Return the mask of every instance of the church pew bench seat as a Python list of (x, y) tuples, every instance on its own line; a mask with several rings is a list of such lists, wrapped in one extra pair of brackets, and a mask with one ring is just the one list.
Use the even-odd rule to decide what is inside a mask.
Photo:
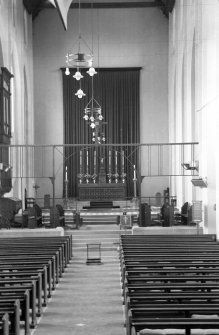
[(207, 276), (205, 275), (212, 276), (212, 279), (215, 279), (214, 276), (219, 275), (219, 268), (187, 268), (174, 269), (169, 267), (167, 268), (150, 268), (150, 269), (138, 266), (132, 266), (131, 268), (124, 265), (122, 269), (121, 268), (122, 276), (122, 282), (124, 282), (126, 277), (127, 278), (132, 278), (138, 276), (151, 276), (152, 279), (155, 276), (164, 276), (168, 279), (171, 275), (175, 276), (184, 277), (185, 275), (190, 276), (196, 276), (194, 277), (196, 280), (196, 277), (201, 275), (205, 276)]
[(12, 302), (7, 303), (5, 303), (3, 308), (0, 307), (0, 317), (1, 317), (7, 313), (8, 313), (10, 325), (9, 333), (11, 333), (15, 335), (20, 335), (20, 304), (19, 299), (16, 300)]
[(30, 329), (29, 310), (30, 305), (29, 298), (29, 292), (27, 291), (22, 295), (18, 295), (7, 297), (3, 297), (5, 298), (0, 297), (0, 313), (5, 313), (5, 310), (6, 308), (8, 313), (8, 306), (12, 306), (10, 305), (13, 304), (17, 301), (19, 301), (20, 311), (20, 322), (23, 321), (24, 321), (24, 325), (25, 335), (29, 335), (30, 333)]
[(14, 286), (16, 287), (20, 287), (22, 288), (27, 286), (31, 287), (32, 292), (30, 296), (30, 301), (32, 298), (34, 302), (37, 307), (37, 316), (41, 316), (42, 314), (42, 282), (40, 274), (38, 274), (34, 277), (28, 278), (10, 278), (12, 279), (4, 278), (5, 279), (0, 278), (0, 289), (8, 288), (13, 290)]
[(130, 240), (134, 241), (134, 239), (139, 240), (143, 240), (147, 241), (148, 240), (152, 242), (153, 240), (158, 241), (164, 242), (165, 241), (171, 241), (169, 242), (176, 241), (180, 241), (178, 242), (186, 241), (184, 242), (192, 241), (196, 242), (198, 241), (207, 242), (216, 241), (216, 234), (207, 234), (199, 235), (195, 234), (187, 235), (180, 235), (175, 234), (171, 235), (122, 235), (121, 238), (123, 240)]
[(8, 313), (3, 313), (5, 314), (1, 314), (0, 319), (0, 334), (5, 335), (9, 335), (9, 318)]
[(31, 258), (45, 259), (50, 260), (53, 262), (56, 269), (56, 281), (58, 282), (59, 278), (62, 277), (62, 273), (64, 272), (63, 261), (62, 263), (62, 258), (60, 255), (59, 251), (43, 249), (41, 248), (40, 250), (33, 248), (31, 248), (24, 250), (21, 248), (16, 248), (12, 249), (7, 249), (1, 250), (0, 248), (0, 259), (4, 258), (5, 256), (7, 259), (11, 259), (15, 258), (18, 259), (23, 257), (25, 259)]
[[(34, 241), (28, 241), (30, 242), (25, 241), (26, 239), (25, 237), (24, 239), (18, 242), (13, 240), (14, 241), (1, 240), (0, 250), (4, 250), (9, 248), (9, 244), (10, 245), (10, 249), (17, 249), (21, 248), (23, 250), (36, 249), (40, 250), (44, 249), (45, 251), (44, 252), (46, 253), (46, 250), (51, 251), (58, 251), (60, 255), (59, 254), (60, 259), (65, 267), (66, 267), (70, 260), (72, 255), (71, 256), (70, 244), (71, 242), (67, 240), (69, 239), (62, 241), (64, 242), (57, 243), (55, 240), (54, 242), (45, 240), (44, 242), (39, 241), (38, 243), (34, 243)], [(10, 242), (11, 244), (8, 243)]]
[(36, 237), (28, 237), (24, 236), (24, 237), (5, 238), (1, 237), (1, 241), (0, 248), (5, 248), (2, 246), (19, 246), (19, 245), (24, 248), (31, 246), (37, 248), (50, 247), (48, 246), (55, 247), (61, 247), (63, 251), (63, 253), (65, 260), (66, 265), (70, 260), (72, 256), (72, 235), (65, 235), (67, 236), (42, 237), (44, 236)]
[[(29, 279), (34, 280), (37, 278), (38, 281), (38, 274), (40, 274), (41, 278), (40, 280), (42, 288), (43, 296), (43, 300), (42, 305), (45, 306), (47, 305), (48, 299), (47, 280), (44, 275), (45, 275), (45, 273), (44, 268), (43, 270), (33, 271), (17, 271), (3, 272), (2, 273), (0, 269), (0, 279), (8, 278), (25, 279)], [(40, 286), (38, 285), (37, 289), (40, 289)]]
[(49, 269), (46, 264), (39, 264), (34, 265), (30, 264), (13, 264), (15, 265), (9, 264), (0, 264), (0, 272), (15, 273), (15, 275), (18, 273), (27, 273), (35, 271), (35, 273), (42, 273), (42, 279), (43, 291), (45, 291), (46, 293), (46, 289), (47, 287), (47, 295), (44, 295), (44, 303), (46, 306), (47, 301), (48, 300), (46, 299), (51, 297), (52, 284), (52, 280), (51, 275), (49, 277)]
[[(164, 306), (164, 309), (170, 307), (176, 310), (180, 311), (185, 306), (194, 306), (194, 305), (206, 308), (206, 306), (210, 306), (216, 310), (219, 303), (219, 292), (216, 294), (206, 294), (197, 292), (191, 293), (185, 292), (175, 293), (168, 294), (161, 294), (163, 293), (155, 294), (148, 294), (143, 296), (141, 295), (127, 295), (124, 308), (125, 312), (125, 319), (127, 323), (129, 316), (129, 310), (135, 308), (142, 308), (151, 306), (152, 308), (156, 306)], [(169, 310), (167, 315), (170, 316)], [(216, 311), (218, 314), (219, 310)], [(209, 314), (212, 315), (212, 313)]]
[(51, 261), (47, 261), (43, 262), (41, 260), (35, 259), (32, 262), (30, 259), (26, 260), (18, 259), (11, 260), (3, 259), (5, 260), (1, 260), (0, 268), (1, 270), (12, 271), (14, 268), (14, 271), (25, 271), (23, 272), (33, 269), (45, 269), (44, 278), (48, 277), (48, 298), (52, 297), (51, 296), (51, 292), (52, 288), (54, 291), (56, 284), (55, 275), (55, 271), (53, 271)]
[(51, 267), (51, 271), (53, 280), (53, 288), (54, 290), (56, 285), (59, 281), (59, 278), (60, 270), (56, 261), (56, 260), (55, 256), (34, 255), (0, 255), (0, 263), (3, 264), (30, 264), (47, 264)]
[(28, 318), (29, 316), (29, 309), (30, 311), (30, 317), (31, 315), (30, 326), (31, 328), (35, 328), (36, 324), (36, 303), (35, 294), (34, 294), (31, 286), (29, 285), (24, 285), (26, 286), (18, 287), (14, 287), (16, 286), (10, 287), (1, 287), (0, 290), (0, 302), (2, 302), (13, 299), (16, 300), (18, 299), (21, 302), (23, 302), (24, 306), (23, 314), (25, 318), (27, 311), (26, 309), (28, 305)]
[(128, 313), (127, 326), (127, 335), (131, 333), (131, 329), (133, 321), (136, 322), (147, 322), (149, 318), (156, 320), (158, 322), (162, 319), (172, 320), (173, 323), (175, 319), (183, 318), (189, 322), (197, 319), (193, 319), (193, 315), (198, 315), (199, 319), (198, 320), (203, 321), (204, 317), (208, 320), (214, 321), (216, 320), (218, 327), (219, 325), (218, 308), (218, 304), (169, 304), (171, 305), (165, 304), (162, 305), (158, 304), (148, 304), (141, 307), (134, 307), (129, 309)]
[[(127, 331), (127, 335), (141, 335), (145, 334), (143, 331), (145, 329), (163, 329), (163, 330), (171, 328), (175, 330), (173, 335), (182, 334), (179, 330), (180, 329), (184, 330), (183, 334), (186, 335), (196, 334), (198, 335), (203, 334), (203, 330), (205, 329), (207, 334), (211, 334), (206, 330), (213, 330), (212, 335), (213, 334), (218, 334), (219, 328), (219, 320), (215, 320), (215, 318), (198, 320), (190, 318), (166, 318), (157, 320), (156, 318), (148, 318), (145, 320), (135, 320), (133, 317), (130, 322), (131, 333)], [(146, 334), (153, 334), (153, 333), (148, 331)], [(197, 328), (198, 332), (191, 332), (196, 330)], [(156, 335), (160, 334), (155, 332)], [(214, 330), (217, 332), (215, 333)]]

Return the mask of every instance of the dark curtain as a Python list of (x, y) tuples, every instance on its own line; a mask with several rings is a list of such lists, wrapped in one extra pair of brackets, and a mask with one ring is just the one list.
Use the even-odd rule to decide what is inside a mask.
[(138, 156), (137, 147), (129, 146), (124, 144), (139, 144), (139, 98), (140, 68), (98, 68), (98, 74), (93, 77), (93, 87), (94, 97), (101, 106), (104, 119), (104, 131), (106, 139), (106, 144), (112, 144), (112, 146), (107, 146), (94, 148), (89, 146), (92, 142), (92, 131), (83, 118), (84, 112), (84, 108), (91, 98), (92, 94), (92, 81), (90, 76), (84, 70), (82, 73), (84, 77), (81, 81), (81, 87), (86, 95), (80, 100), (75, 94), (79, 88), (80, 83), (71, 76), (76, 72), (74, 68), (70, 75), (66, 76), (62, 68), (63, 80), (64, 114), (64, 144), (79, 144), (75, 148), (65, 146), (65, 164), (68, 170), (69, 188), (69, 197), (77, 197), (77, 175), (79, 172), (79, 155), (81, 149), (83, 153), (83, 162), (84, 162), (86, 151), (89, 150), (89, 162), (92, 167), (92, 158), (93, 150), (97, 150), (97, 152), (104, 151), (106, 172), (107, 174), (108, 158), (109, 149), (113, 152), (118, 151), (118, 168), (120, 168), (120, 153), (124, 149), (125, 157), (125, 171), (127, 174), (127, 197), (133, 197), (133, 165), (138, 166)]

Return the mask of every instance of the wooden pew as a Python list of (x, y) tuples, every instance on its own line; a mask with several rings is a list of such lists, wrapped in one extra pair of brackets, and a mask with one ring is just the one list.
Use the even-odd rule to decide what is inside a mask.
[(2, 271), (4, 273), (9, 273), (14, 276), (18, 275), (18, 276), (23, 274), (24, 275), (29, 276), (34, 271), (35, 275), (37, 273), (41, 273), (42, 275), (42, 288), (44, 293), (43, 298), (43, 306), (46, 306), (47, 304), (48, 299), (46, 299), (51, 297), (51, 287), (52, 281), (51, 283), (51, 278), (48, 278), (47, 273), (47, 269), (46, 265), (43, 264), (38, 266), (36, 265), (28, 265), (30, 266), (24, 265), (13, 265), (13, 268), (11, 264), (7, 265), (8, 264), (0, 264), (0, 276)]
[(37, 316), (41, 316), (42, 312), (42, 287), (41, 278), (40, 274), (38, 274), (33, 278), (23, 278), (21, 279), (17, 278), (9, 279), (3, 278), (5, 279), (0, 278), (0, 290), (4, 289), (5, 288), (10, 288), (13, 292), (14, 286), (23, 288), (22, 287), (27, 285), (31, 286), (32, 295), (31, 296), (31, 300), (33, 297), (33, 300), (37, 306)]
[(130, 238), (133, 242), (135, 238), (136, 240), (140, 239), (146, 241), (148, 241), (147, 240), (151, 242), (154, 241), (158, 242), (159, 241), (164, 242), (168, 241), (172, 243), (174, 241), (186, 242), (191, 241), (195, 243), (202, 241), (203, 242), (207, 242), (216, 241), (216, 235), (214, 234), (193, 235), (192, 234), (184, 235), (178, 235), (175, 234), (171, 235), (121, 235), (121, 239), (127, 241), (128, 241)]
[[(18, 296), (18, 295), (7, 297), (3, 297), (5, 298), (0, 297), (0, 313), (5, 313), (5, 308), (7, 308), (13, 304), (17, 301), (19, 301), (21, 312), (20, 316), (19, 316), (21, 321), (22, 318), (24, 320), (25, 334), (25, 335), (29, 335), (30, 334), (30, 330), (29, 311), (30, 304), (29, 297), (29, 292), (27, 291), (22, 295)], [(20, 329), (20, 325), (19, 323), (19, 327)], [(9, 310), (8, 313), (10, 314)]]
[(13, 333), (16, 335), (20, 335), (20, 303), (18, 299), (16, 300), (7, 304), (5, 303), (3, 308), (0, 307), (0, 317), (4, 315), (6, 314), (4, 313), (8, 313), (10, 324), (10, 329), (12, 329), (12, 333)]
[(215, 320), (210, 319), (198, 321), (191, 318), (192, 314), (202, 314), (204, 319), (205, 314), (218, 314), (219, 308), (219, 245), (216, 241), (214, 236), (206, 236), (208, 238), (198, 237), (193, 244), (193, 236), (182, 238), (178, 236), (172, 237), (155, 236), (154, 238), (135, 235), (138, 237), (128, 236), (121, 236), (120, 247), (120, 253), (122, 280), (124, 292), (125, 311), (127, 327), (127, 335), (131, 334), (131, 329), (134, 328), (136, 332), (144, 328), (180, 328), (185, 329), (186, 334), (190, 334), (191, 328), (219, 328), (219, 318)]
[(20, 301), (24, 300), (25, 311), (26, 310), (26, 306), (28, 306), (28, 311), (30, 308), (31, 312), (31, 318), (30, 327), (33, 328), (36, 326), (36, 298), (31, 286), (29, 285), (24, 285), (26, 286), (18, 287), (14, 287), (16, 286), (10, 287), (1, 287), (0, 290), (0, 301), (4, 301), (6, 299), (10, 300), (11, 299), (19, 299)]
[(141, 318), (137, 319), (134, 315), (130, 315), (130, 328), (133, 328), (135, 332), (135, 334), (139, 334), (140, 331), (146, 328), (155, 329), (162, 329), (169, 328), (180, 329), (184, 329), (185, 331), (185, 335), (191, 335), (191, 329), (219, 329), (219, 319), (204, 319), (204, 318), (200, 320), (189, 318), (159, 318), (161, 319), (153, 318), (146, 318), (141, 319)]
[[(30, 327), (35, 327), (36, 323), (36, 315), (40, 316), (42, 312), (42, 299), (45, 306), (47, 303), (47, 298), (51, 296), (51, 288), (55, 290), (55, 286), (64, 271), (72, 256), (72, 236), (62, 238), (28, 238), (19, 238), (7, 239), (1, 238), (0, 249), (0, 313), (8, 312), (9, 318), (10, 328), (12, 328), (14, 333), (19, 335), (20, 329), (20, 319), (18, 323), (19, 314), (14, 307), (13, 303), (19, 304), (19, 311), (21, 310), (21, 316), (25, 323), (25, 335), (29, 335)], [(31, 310), (31, 326), (30, 319), (29, 310)]]
[(183, 304), (197, 304), (201, 305), (206, 304), (219, 304), (219, 290), (217, 293), (213, 292), (190, 292), (180, 292), (173, 292), (165, 293), (159, 292), (151, 292), (144, 295), (140, 294), (136, 294), (136, 292), (130, 292), (126, 294), (125, 311), (125, 318), (128, 322), (129, 314), (129, 310), (133, 308), (143, 307), (149, 305), (153, 307), (155, 305), (163, 305), (167, 306), (172, 305), (176, 307), (176, 305), (183, 306)]
[(3, 313), (5, 314), (1, 315), (0, 320), (0, 330), (2, 335), (9, 335), (9, 318), (8, 313)]

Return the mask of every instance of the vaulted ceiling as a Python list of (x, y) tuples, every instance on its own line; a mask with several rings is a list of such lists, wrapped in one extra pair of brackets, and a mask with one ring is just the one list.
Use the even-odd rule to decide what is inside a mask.
[[(133, 0), (127, 0), (129, 1), (121, 0), (118, 1), (114, 0), (97, 0), (93, 1), (89, 0), (81, 0), (80, 4), (81, 8), (91, 8), (91, 6), (94, 8), (136, 8), (159, 7), (165, 16), (168, 17), (170, 12), (172, 11), (176, 0), (151, 0), (153, 1), (145, 0), (141, 1)], [(29, 14), (32, 14), (33, 21), (37, 15), (44, 9), (49, 8), (54, 9), (54, 7), (49, 0), (23, 0), (23, 3)], [(71, 4), (70, 8), (78, 8), (78, 0), (73, 0)]]

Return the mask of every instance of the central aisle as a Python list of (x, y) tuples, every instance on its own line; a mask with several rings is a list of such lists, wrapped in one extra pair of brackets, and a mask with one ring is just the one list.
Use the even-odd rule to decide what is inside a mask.
[(102, 265), (94, 264), (86, 265), (86, 249), (78, 250), (73, 250), (74, 254), (71, 262), (65, 272), (56, 290), (49, 303), (37, 328), (33, 331), (34, 335), (86, 335), (90, 334), (99, 335), (125, 335), (123, 308), (121, 296), (119, 257), (117, 249), (102, 251)]

